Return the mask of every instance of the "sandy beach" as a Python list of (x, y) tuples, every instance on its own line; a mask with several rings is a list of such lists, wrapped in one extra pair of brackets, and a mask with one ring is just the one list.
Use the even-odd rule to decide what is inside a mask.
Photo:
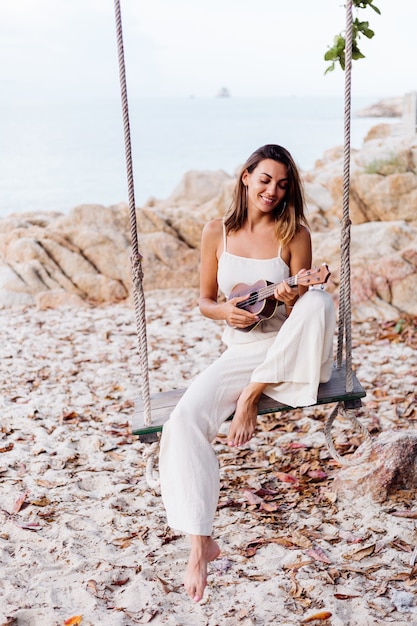
[[(182, 575), (188, 551), (188, 538), (168, 528), (160, 495), (146, 485), (145, 474), (148, 446), (130, 433), (135, 398), (141, 394), (135, 321), (132, 305), (124, 304), (39, 311), (33, 307), (0, 310), (1, 345), (0, 376), (1, 436), (0, 440), (1, 530), (0, 625), (39, 626), (78, 624), (85, 626), (128, 626), (136, 624), (183, 626), (294, 625), (307, 623), (337, 626), (417, 625), (417, 571), (409, 562), (417, 541), (414, 493), (402, 490), (380, 505), (358, 494), (336, 497), (331, 483), (340, 468), (326, 449), (322, 427), (333, 406), (315, 407), (260, 418), (257, 434), (250, 444), (238, 451), (225, 446), (226, 425), (214, 444), (221, 464), (222, 488), (214, 531), (223, 553), (210, 567), (208, 586), (202, 603), (194, 604), (182, 589)], [(401, 328), (394, 324), (371, 322), (353, 326), (353, 359), (357, 375), (367, 392), (359, 417), (375, 438), (381, 431), (415, 429), (417, 372), (417, 344), (414, 329), (405, 321)], [(221, 325), (199, 316), (196, 291), (149, 292), (146, 297), (151, 392), (182, 387), (221, 352)], [(361, 441), (348, 422), (338, 420), (332, 432), (339, 453), (350, 454)]]

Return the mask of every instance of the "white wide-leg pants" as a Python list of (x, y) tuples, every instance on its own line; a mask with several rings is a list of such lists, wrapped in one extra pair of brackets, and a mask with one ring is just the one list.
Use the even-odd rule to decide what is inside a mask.
[(233, 412), (242, 389), (251, 381), (268, 383), (264, 393), (277, 400), (292, 407), (315, 404), (319, 382), (325, 382), (330, 379), (333, 362), (333, 341), (335, 325), (334, 305), (329, 294), (324, 291), (313, 289), (304, 294), (297, 302), (292, 312), (277, 334), (258, 341), (230, 345), (222, 355), (193, 381), (173, 411), (163, 429), (159, 463), (162, 498), (167, 512), (168, 524), (173, 528), (190, 534), (207, 536), (211, 535), (219, 494), (219, 472), (218, 461), (211, 444), (221, 425)]

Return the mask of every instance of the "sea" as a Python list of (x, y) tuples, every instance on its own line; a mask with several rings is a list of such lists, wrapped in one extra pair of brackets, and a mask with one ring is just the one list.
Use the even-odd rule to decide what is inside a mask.
[[(137, 99), (129, 100), (129, 111), (136, 206), (143, 206), (149, 198), (166, 199), (177, 186), (186, 172), (192, 170), (222, 170), (233, 175), (255, 149), (266, 143), (279, 143), (287, 148), (303, 171), (310, 170), (327, 149), (343, 144), (344, 98), (330, 97), (294, 97), (277, 98), (236, 98), (232, 97)], [(128, 200), (123, 124), (120, 99), (36, 102), (0, 103), (0, 218), (13, 213), (55, 211), (66, 213), (77, 205), (91, 203), (108, 206)], [(356, 116), (355, 112), (378, 101), (379, 97), (352, 99), (351, 148), (359, 148), (370, 128), (383, 120)]]

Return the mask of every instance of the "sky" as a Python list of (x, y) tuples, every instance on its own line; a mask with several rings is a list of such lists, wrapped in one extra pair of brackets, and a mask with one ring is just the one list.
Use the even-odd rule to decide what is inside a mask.
[[(235, 97), (335, 96), (343, 94), (345, 74), (339, 69), (324, 75), (327, 64), (322, 57), (336, 34), (345, 29), (345, 11), (342, 0), (205, 0), (121, 0), (128, 92), (132, 97), (214, 97), (223, 86)], [(0, 100), (38, 100), (58, 98), (111, 97), (118, 93), (119, 86), (113, 0), (0, 0)], [(417, 89), (417, 0), (373, 0), (382, 12), (380, 16), (369, 8), (358, 13), (361, 20), (368, 20), (376, 35), (372, 40), (362, 39), (360, 47), (366, 58), (353, 63), (352, 95), (380, 98), (398, 96)]]

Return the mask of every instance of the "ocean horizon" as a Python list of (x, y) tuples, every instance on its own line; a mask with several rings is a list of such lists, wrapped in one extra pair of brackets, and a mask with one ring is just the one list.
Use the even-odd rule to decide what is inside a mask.
[[(302, 171), (310, 171), (326, 150), (343, 144), (343, 126), (344, 106), (342, 97), (294, 97), (279, 98), (199, 98), (133, 99), (129, 103), (136, 206), (142, 206), (150, 198), (165, 199), (171, 194), (186, 172), (193, 170), (223, 170), (232, 176), (253, 150), (266, 143), (278, 143), (288, 148)], [(122, 117), (120, 100), (113, 100), (36, 103), (0, 103), (0, 218), (12, 213), (54, 211), (66, 213), (79, 204), (102, 204), (107, 206), (128, 200)], [(386, 120), (356, 117), (355, 112), (377, 101), (377, 97), (352, 99), (351, 147), (359, 149), (371, 126)]]

